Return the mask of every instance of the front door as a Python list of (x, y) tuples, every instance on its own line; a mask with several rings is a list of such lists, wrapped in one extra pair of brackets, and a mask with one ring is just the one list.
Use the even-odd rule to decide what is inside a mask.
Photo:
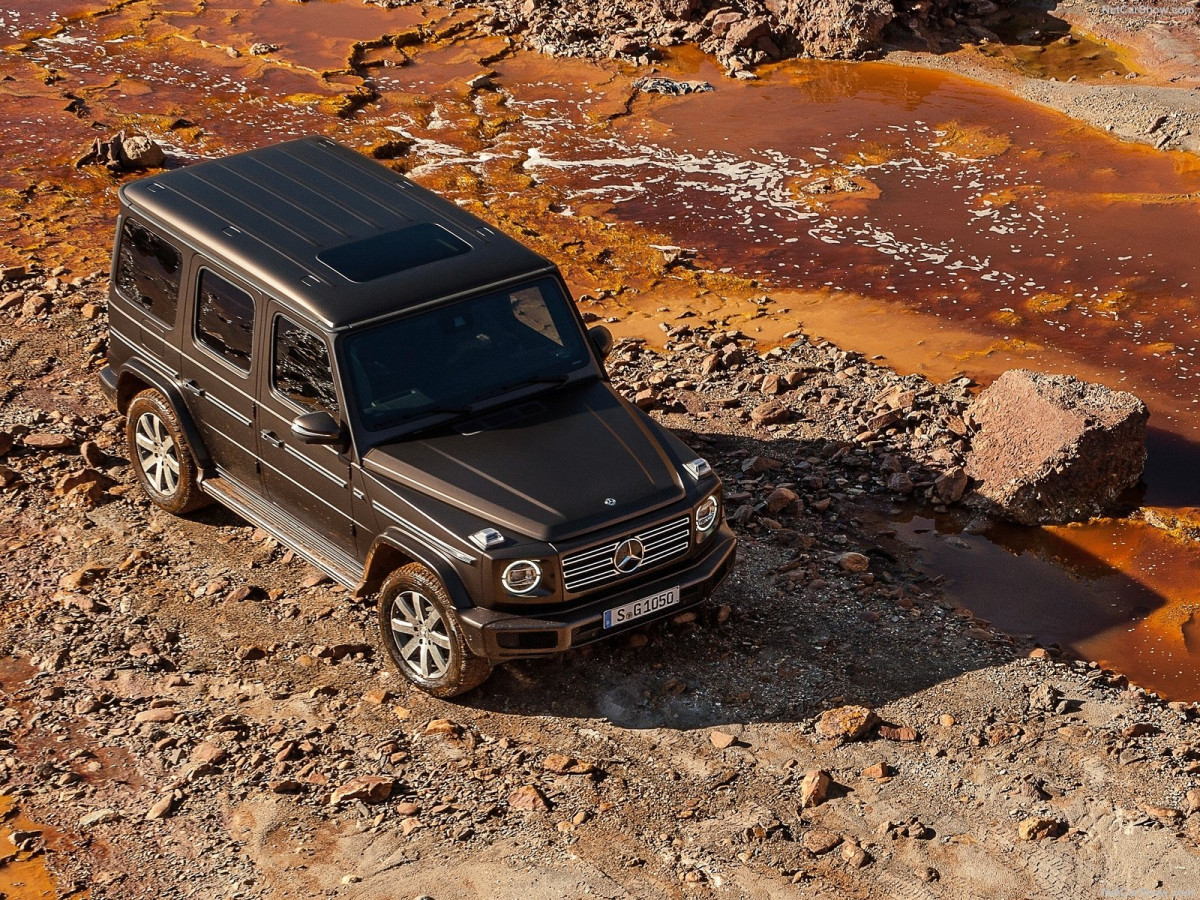
[(183, 394), (208, 451), (220, 474), (254, 493), (261, 493), (258, 465), (258, 435), (254, 389), (257, 363), (254, 352), (255, 321), (261, 295), (243, 283), (200, 261), (191, 313), (191, 337), (182, 356), (180, 370)]
[(331, 371), (329, 349), (324, 339), (313, 329), (279, 313), (271, 316), (271, 359), (259, 411), (259, 433), (264, 487), (272, 502), (348, 554), (355, 555), (355, 533), (349, 459), (340, 447), (304, 444), (291, 433), (291, 422), (298, 415), (326, 410), (337, 419), (341, 416)]

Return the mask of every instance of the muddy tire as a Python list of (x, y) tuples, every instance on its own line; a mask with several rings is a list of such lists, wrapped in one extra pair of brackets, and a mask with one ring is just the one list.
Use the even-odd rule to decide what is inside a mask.
[(378, 611), (380, 628), (384, 644), (394, 664), (410, 682), (432, 696), (446, 698), (464, 693), (483, 683), (491, 673), (493, 665), (487, 660), (473, 655), (468, 648), (450, 598), (438, 576), (420, 563), (412, 563), (393, 572), (385, 581), (379, 593)]
[(146, 389), (134, 397), (127, 410), (126, 439), (130, 460), (140, 483), (152, 502), (163, 510), (178, 515), (203, 507), (208, 501), (196, 482), (197, 469), (192, 453), (176, 414), (168, 400), (158, 390)]

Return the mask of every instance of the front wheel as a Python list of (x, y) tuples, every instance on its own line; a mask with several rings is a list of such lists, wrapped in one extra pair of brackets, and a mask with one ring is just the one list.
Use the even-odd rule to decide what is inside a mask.
[(491, 674), (492, 666), (488, 660), (473, 655), (467, 647), (452, 603), (439, 577), (420, 563), (412, 563), (393, 572), (385, 581), (380, 591), (378, 612), (383, 641), (395, 665), (410, 682), (436, 698), (449, 698), (465, 692), (481, 684)]

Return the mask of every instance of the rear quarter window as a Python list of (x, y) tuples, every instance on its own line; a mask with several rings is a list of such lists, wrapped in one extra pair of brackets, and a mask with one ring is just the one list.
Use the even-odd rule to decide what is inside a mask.
[(117, 254), (116, 289), (119, 295), (143, 308), (157, 319), (168, 325), (174, 325), (177, 310), (182, 262), (182, 255), (177, 247), (128, 217), (122, 225)]

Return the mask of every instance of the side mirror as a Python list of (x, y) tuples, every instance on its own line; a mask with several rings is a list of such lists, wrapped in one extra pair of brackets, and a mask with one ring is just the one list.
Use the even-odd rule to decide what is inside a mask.
[(301, 443), (317, 445), (336, 445), (344, 442), (344, 430), (341, 424), (335, 420), (331, 414), (325, 411), (318, 411), (297, 416), (291, 423), (291, 432)]
[(602, 359), (606, 359), (611, 352), (614, 343), (612, 335), (608, 328), (603, 325), (594, 325), (588, 329), (588, 335), (596, 349)]

